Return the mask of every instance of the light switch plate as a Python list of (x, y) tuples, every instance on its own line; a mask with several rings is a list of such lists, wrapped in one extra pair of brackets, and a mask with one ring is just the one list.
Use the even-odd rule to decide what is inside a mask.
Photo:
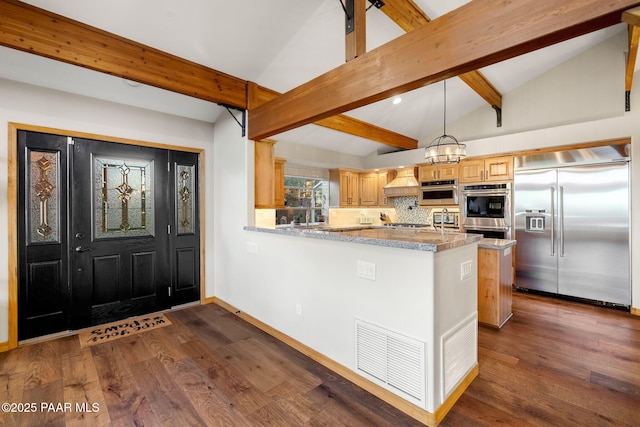
[(472, 275), (472, 270), (473, 264), (471, 260), (467, 261), (466, 261), (461, 264), (461, 280), (464, 280), (471, 277)]
[(357, 277), (361, 277), (366, 279), (376, 281), (376, 264), (363, 261), (357, 261)]

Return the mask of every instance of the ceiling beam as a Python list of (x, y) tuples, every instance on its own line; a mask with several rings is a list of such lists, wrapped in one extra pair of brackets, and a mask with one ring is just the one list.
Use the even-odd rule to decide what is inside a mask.
[(637, 58), (640, 35), (640, 7), (623, 12), (622, 17), (623, 22), (628, 24), (629, 50), (627, 60), (625, 82), (625, 89), (628, 94), (631, 91)]
[[(406, 32), (412, 31), (425, 25), (431, 21), (430, 17), (411, 0), (385, 0), (385, 5), (381, 7), (382, 11)], [(502, 108), (502, 96), (498, 91), (486, 78), (480, 71), (474, 70), (457, 76), (462, 80), (474, 91), (493, 107)]]
[[(248, 109), (248, 82), (141, 44), (16, 0), (0, 0), (0, 45), (97, 71), (200, 99), (242, 109)], [(399, 148), (415, 149), (418, 143), (415, 139), (345, 116), (340, 116), (333, 119), (324, 119), (319, 125)], [(279, 92), (271, 91), (271, 95), (254, 104), (258, 105), (279, 96)], [(253, 91), (253, 95), (268, 94), (269, 90), (264, 88), (260, 93)]]
[[(404, 149), (416, 149), (418, 146), (418, 140), (362, 121), (343, 114), (339, 114), (318, 121), (313, 124), (327, 128), (381, 143), (394, 147)], [(260, 86), (254, 83), (250, 82), (248, 86), (248, 106), (250, 110), (273, 99), (281, 95), (279, 92)]]
[(520, 0), (514, 3), (502, 0), (475, 0), (326, 73), (276, 98), (249, 111), (249, 138), (261, 139), (378, 101), (399, 93), (411, 90), (471, 71), (619, 23), (624, 10), (640, 5), (640, 0), (556, 0), (552, 2), (542, 2), (538, 0)]
[(107, 32), (71, 19), (16, 0), (0, 0), (0, 45), (97, 71), (178, 93), (216, 103), (220, 103), (242, 109), (246, 109), (246, 81)]
[(347, 5), (345, 11), (347, 14), (345, 17), (345, 60), (349, 61), (365, 53), (366, 51), (366, 6), (367, 0), (346, 0)]

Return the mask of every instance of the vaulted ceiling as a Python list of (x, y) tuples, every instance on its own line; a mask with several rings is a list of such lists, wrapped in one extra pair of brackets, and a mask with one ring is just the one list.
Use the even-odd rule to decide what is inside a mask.
[[(492, 6), (501, 3), (490, 0), (475, 0), (471, 6), (464, 0), (386, 0), (381, 8), (371, 7), (363, 14), (367, 29), (358, 45), (366, 45), (365, 52), (345, 63), (345, 13), (341, 0), (271, 0), (267, 2), (254, 0), (214, 1), (207, 0), (86, 2), (82, 0), (30, 0), (23, 3), (13, 0), (0, 0), (0, 44), (9, 47), (0, 47), (0, 77), (211, 122), (226, 112), (217, 102), (233, 105), (243, 102), (233, 97), (221, 98), (218, 94), (247, 90), (249, 107), (264, 115), (259, 105), (273, 99), (273, 104), (288, 98), (278, 96), (336, 69), (353, 72), (333, 90), (350, 91), (356, 97), (365, 99), (363, 86), (377, 92), (367, 100), (346, 109), (336, 101), (334, 110), (344, 115), (324, 117), (308, 113), (309, 124), (291, 129), (261, 136), (362, 156), (391, 147), (411, 148), (442, 129), (443, 106), (442, 84), (427, 84), (447, 78), (447, 120), (453, 121), (478, 108), (500, 108), (501, 96), (583, 51), (628, 28), (626, 23), (616, 24), (622, 11), (640, 2), (626, 1), (606, 2), (615, 17), (580, 23), (576, 12), (565, 18), (576, 22), (575, 37), (565, 36), (568, 40), (499, 61), (477, 62), (481, 68), (466, 69), (460, 76), (452, 68), (426, 72), (419, 84), (402, 84), (365, 66), (366, 62), (410, 31), (417, 39), (422, 27), (456, 9), (463, 19), (465, 9)], [(87, 50), (82, 56), (74, 52), (65, 58), (65, 46), (37, 55), (30, 54), (41, 37), (24, 3), (33, 5), (85, 25), (67, 28)], [(169, 66), (192, 74), (174, 76), (176, 81), (191, 80), (191, 85), (181, 85), (182, 94), (157, 88), (166, 87), (166, 54), (171, 54)], [(139, 58), (139, 63), (123, 63), (111, 55), (115, 46)], [(545, 17), (545, 10), (530, 10), (521, 17), (523, 23), (533, 16)], [(403, 103), (392, 105), (394, 83), (402, 93)], [(435, 33), (448, 25), (444, 18), (429, 24)], [(31, 44), (21, 45), (14, 33), (24, 31)], [(60, 29), (60, 22), (46, 27), (44, 34), (52, 34)], [(471, 21), (462, 21), (461, 32), (473, 30)], [(88, 38), (101, 37), (102, 45), (90, 46)], [(422, 60), (437, 62), (433, 50)], [(636, 68), (635, 59), (631, 57), (629, 76)], [(633, 53), (633, 39), (637, 50), (636, 30), (630, 37)], [(483, 29), (489, 38), (498, 29)], [(15, 22), (24, 22), (24, 29), (15, 29)], [(341, 80), (341, 71), (334, 71), (334, 80)], [(314, 98), (305, 98), (306, 103), (319, 104)], [(521, 22), (512, 22), (515, 33)], [(136, 51), (142, 44), (150, 49)], [(257, 118), (255, 123), (270, 128)], [(637, 12), (626, 20), (637, 18)]]

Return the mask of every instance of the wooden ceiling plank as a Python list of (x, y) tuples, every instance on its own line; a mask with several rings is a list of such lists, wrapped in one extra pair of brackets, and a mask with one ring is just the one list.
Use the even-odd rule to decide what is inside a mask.
[[(343, 114), (339, 114), (313, 123), (319, 126), (346, 133), (401, 149), (416, 149), (418, 146), (418, 140), (371, 124), (351, 117)], [(249, 98), (248, 105), (250, 110), (282, 95), (278, 92), (250, 82), (248, 88)]]
[[(385, 5), (380, 9), (407, 33), (425, 25), (432, 20), (425, 12), (411, 0), (385, 0)], [(463, 81), (473, 90), (492, 106), (502, 108), (502, 95), (486, 78), (481, 72), (476, 70), (457, 76)]]
[(0, 45), (53, 59), (197, 98), (216, 103), (221, 103), (239, 108), (246, 108), (246, 81), (150, 47), (101, 30), (16, 0), (0, 0)]
[(553, 2), (541, 2), (537, 0), (521, 0), (517, 2), (505, 2), (501, 0), (475, 0), (457, 9), (328, 72), (250, 111), (250, 139), (261, 139), (384, 99), (400, 92), (404, 92), (487, 66), (541, 48), (619, 23), (623, 10), (640, 5), (640, 0), (557, 0)]

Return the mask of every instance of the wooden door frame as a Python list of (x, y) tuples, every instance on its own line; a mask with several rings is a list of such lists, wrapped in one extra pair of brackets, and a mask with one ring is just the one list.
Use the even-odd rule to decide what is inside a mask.
[(204, 257), (205, 235), (205, 211), (204, 156), (204, 149), (186, 147), (107, 136), (20, 123), (8, 122), (8, 197), (7, 201), (8, 219), (8, 341), (0, 344), (0, 352), (18, 347), (18, 229), (17, 204), (18, 196), (17, 192), (18, 184), (18, 130), (37, 132), (118, 143), (194, 153), (198, 153), (199, 196), (200, 246), (199, 250), (200, 264), (200, 304), (207, 303), (205, 296), (205, 266)]

